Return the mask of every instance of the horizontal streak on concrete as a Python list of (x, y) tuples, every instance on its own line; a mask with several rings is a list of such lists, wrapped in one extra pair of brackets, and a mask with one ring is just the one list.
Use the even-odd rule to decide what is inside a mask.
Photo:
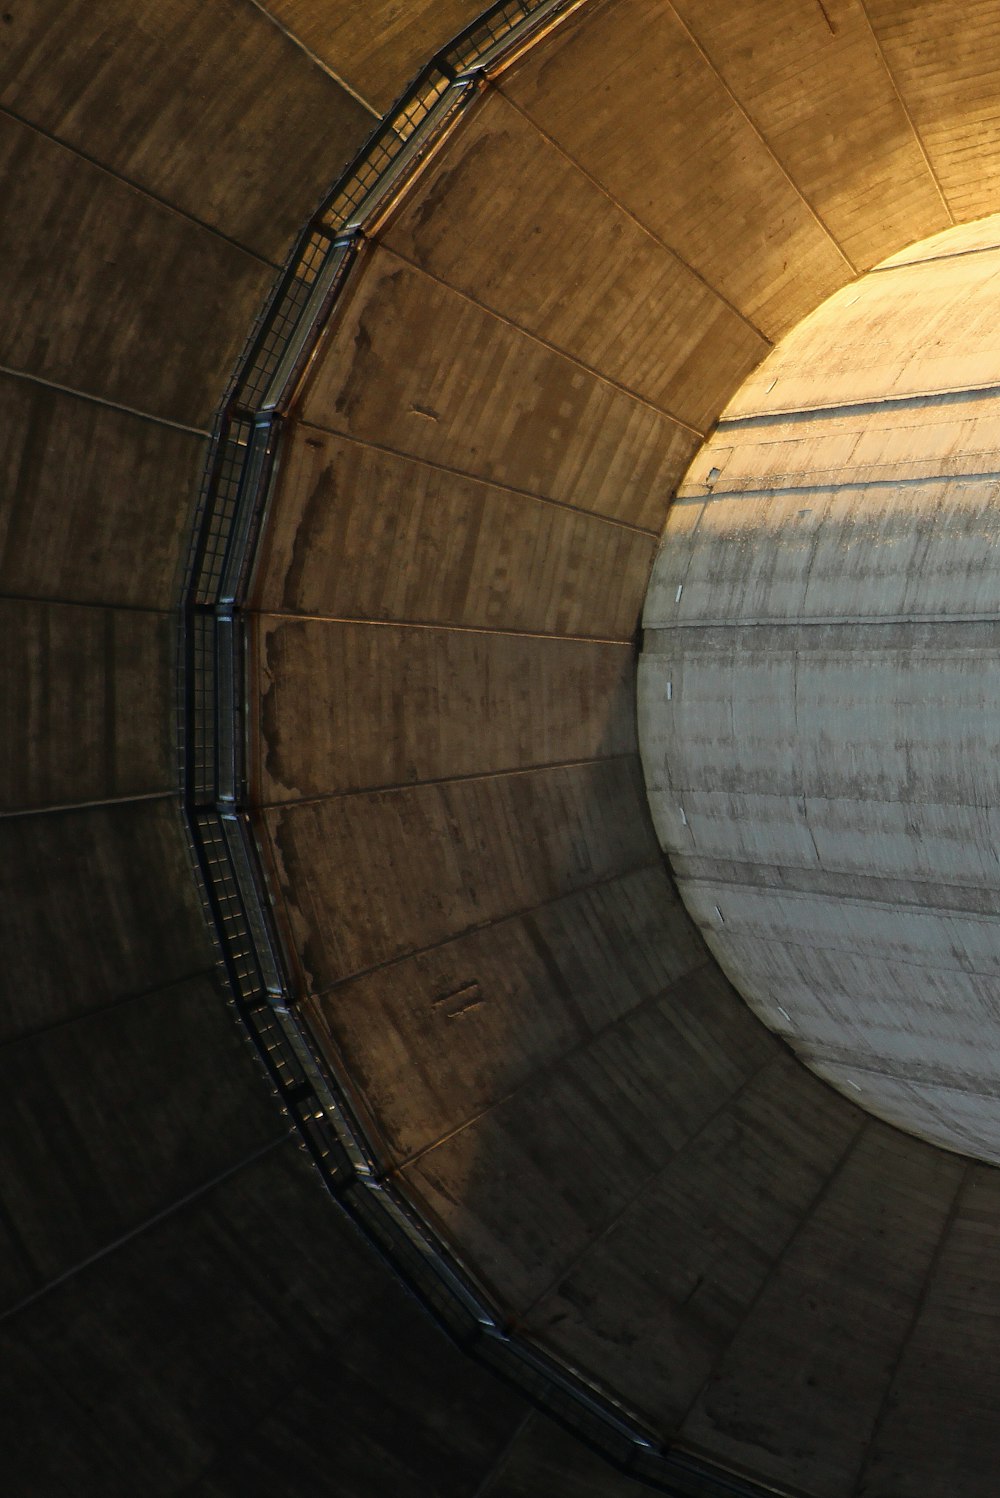
[(752, 412), (719, 419), (712, 436), (722, 438), (737, 430), (780, 424), (806, 424), (815, 420), (841, 416), (852, 417), (893, 410), (921, 410), (944, 405), (959, 405), (976, 400), (989, 400), (1000, 396), (1000, 384), (986, 383), (961, 387), (946, 387), (939, 390), (895, 396), (889, 395), (868, 400), (839, 402), (831, 404)]

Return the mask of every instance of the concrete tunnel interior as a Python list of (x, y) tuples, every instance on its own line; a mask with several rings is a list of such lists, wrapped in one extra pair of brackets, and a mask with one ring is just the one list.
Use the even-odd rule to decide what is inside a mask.
[[(781, 933), (715, 927), (720, 888), (826, 902), (798, 928), (859, 945), (846, 906), (870, 917), (873, 997), (963, 1034), (950, 1092), (967, 1114), (988, 1105), (998, 900), (991, 834), (995, 368), (989, 288), (1000, 196), (998, 9), (989, 0), (586, 1), (494, 80), (365, 250), (316, 360), (287, 443), (252, 598), (253, 812), (312, 1027), (349, 1083), (390, 1172), (526, 1337), (596, 1380), (678, 1450), (771, 1490), (808, 1498), (992, 1495), (996, 1485), (1000, 1188), (989, 1143), (906, 1133), (830, 1087), (845, 1037), (811, 1036), (801, 1059), (750, 1010), (768, 1004)], [(16, 1494), (426, 1494), (449, 1498), (581, 1497), (644, 1492), (449, 1342), (323, 1194), (226, 1012), (180, 824), (173, 714), (179, 578), (213, 418), (233, 363), (298, 230), (411, 76), (478, 11), (475, 4), (371, 3), (9, 0), (0, 22), (5, 479), (0, 541), (6, 714), (1, 923), (5, 965), (2, 1208), (5, 1449)], [(785, 540), (775, 441), (740, 417), (769, 407), (752, 371), (782, 357), (808, 408), (885, 399), (866, 379), (880, 352), (862, 326), (830, 396), (816, 400), (815, 308), (914, 275), (910, 246), (949, 231), (964, 235), (934, 333), (945, 353), (902, 393), (926, 399), (915, 422), (836, 415), (779, 455), (816, 487), (879, 488), (880, 540), (937, 578), (926, 618), (913, 616), (914, 563), (896, 560), (862, 609), (849, 576), (833, 629), (895, 629), (902, 675), (945, 634), (980, 674), (965, 698), (955, 657), (936, 678), (972, 739), (927, 716), (911, 784), (961, 783), (919, 799), (925, 834), (852, 843), (828, 834), (815, 863), (763, 849), (780, 824), (746, 802), (711, 825), (753, 828), (756, 845), (693, 850), (646, 807), (634, 696), (640, 615), (661, 534), (692, 567), (684, 650), (740, 653), (698, 726), (675, 732), (666, 764), (708, 806), (728, 753), (751, 753), (751, 736), (712, 733), (712, 714), (771, 667), (744, 639), (750, 628), (805, 630), (811, 604)], [(740, 457), (756, 530), (732, 570), (683, 531), (723, 443)], [(916, 469), (968, 503), (968, 527), (910, 503)], [(829, 982), (806, 955), (801, 1011), (828, 1017)], [(474, 980), (479, 998), (467, 1013), (434, 1002)], [(893, 1098), (941, 1103), (904, 1075)], [(949, 962), (913, 959), (940, 931)], [(788, 804), (785, 844), (810, 817)]]

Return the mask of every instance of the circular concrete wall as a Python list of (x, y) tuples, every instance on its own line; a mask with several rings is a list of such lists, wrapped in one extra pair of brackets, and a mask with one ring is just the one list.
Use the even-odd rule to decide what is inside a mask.
[(998, 662), (1000, 358), (996, 350), (1000, 222), (988, 219), (973, 231), (952, 230), (841, 291), (788, 335), (733, 401), (687, 475), (669, 516), (645, 606), (639, 697), (640, 738), (653, 818), (687, 905), (716, 957), (752, 1007), (812, 1069), (877, 1114), (937, 1144), (995, 1162), (1000, 1156), (1000, 793), (996, 752), (1000, 702)]
[[(280, 835), (304, 992), (388, 1141), (385, 1156), (526, 1331), (613, 1386), (670, 1438), (798, 1494), (993, 1498), (996, 1464), (999, 1178), (867, 1118), (803, 1069), (730, 990), (671, 891), (651, 829), (627, 718), (639, 608), (672, 490), (722, 407), (776, 338), (859, 271), (926, 234), (1000, 209), (996, 6), (993, 2), (590, 0), (485, 101), (368, 260), (313, 398), (284, 470), (301, 494), (276, 524), (265, 611), (318, 641), (343, 683), (332, 741), (323, 692), (312, 706), (318, 755), (278, 743), (266, 816)], [(387, 101), (473, 6), (295, 0), (72, 4), (9, 4), (0, 31), (5, 310), (0, 346), (7, 424), (3, 568), (8, 775), (0, 927), (6, 984), (3, 1201), (5, 1479), (15, 1493), (250, 1495), (417, 1493), (443, 1498), (618, 1494), (632, 1488), (465, 1361), (394, 1285), (319, 1193), (221, 1008), (175, 803), (170, 731), (174, 587), (212, 416), (240, 343), (289, 243)], [(484, 1001), (430, 1007), (474, 979)], [(261, 666), (261, 697), (286, 700)]]

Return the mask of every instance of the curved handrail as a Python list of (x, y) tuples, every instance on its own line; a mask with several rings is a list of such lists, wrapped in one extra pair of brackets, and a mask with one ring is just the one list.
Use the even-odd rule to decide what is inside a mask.
[(206, 472), (196, 513), (183, 590), (179, 706), (182, 800), (193, 861), (229, 999), (294, 1128), (330, 1190), (455, 1341), (620, 1468), (649, 1486), (682, 1498), (763, 1498), (770, 1490), (661, 1442), (637, 1417), (572, 1369), (506, 1329), (500, 1312), (381, 1171), (350, 1104), (297, 1014), (247, 807), (243, 606), (282, 431), (318, 339), (361, 246), (415, 173), (496, 71), (587, 0), (500, 0), (430, 62), (378, 127), (304, 231), (259, 318), (217, 414)]

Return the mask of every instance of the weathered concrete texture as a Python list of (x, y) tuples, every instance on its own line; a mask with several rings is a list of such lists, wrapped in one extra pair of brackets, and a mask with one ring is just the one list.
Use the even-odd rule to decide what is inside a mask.
[[(827, 1186), (824, 1196), (768, 1281), (683, 1428), (685, 1438), (761, 1474), (824, 1497), (852, 1491), (885, 1396), (886, 1385), (919, 1307), (920, 1296), (964, 1170), (961, 1162), (925, 1148), (921, 1153), (879, 1124), (869, 1123)], [(794, 1433), (788, 1428), (791, 1409), (795, 1411)]]
[(298, 424), (283, 454), (280, 489), (256, 592), (260, 609), (349, 619), (357, 618), (621, 639), (632, 638), (655, 550), (653, 537), (605, 520)]
[[(509, 77), (509, 93), (467, 123), (417, 187), (417, 197), (356, 283), (286, 463), (262, 607), (335, 620), (344, 697), (380, 716), (330, 750), (328, 716), (313, 714), (315, 759), (295, 769), (315, 790), (389, 771), (477, 776), (287, 805), (268, 814), (311, 1008), (387, 1152), (529, 1332), (627, 1395), (673, 1440), (691, 1409), (688, 1440), (788, 1487), (845, 1498), (992, 1497), (996, 1469), (993, 1239), (1000, 1214), (992, 1172), (974, 1169), (957, 1197), (954, 1159), (870, 1124), (786, 1053), (724, 983), (663, 877), (633, 761), (623, 758), (545, 770), (532, 757), (594, 742), (597, 717), (569, 709), (595, 677), (550, 664), (632, 638), (652, 544), (696, 437), (648, 403), (651, 396), (700, 429), (759, 346), (746, 319), (773, 337), (851, 275), (849, 260), (890, 253), (938, 222), (936, 200), (851, 2), (681, 5), (703, 51), (665, 0), (588, 0), (577, 21)], [(622, 1495), (623, 1480), (526, 1414), (526, 1405), (448, 1346), (344, 1225), (290, 1145), (252, 1158), (270, 1138), (266, 1092), (208, 995), (211, 959), (173, 803), (169, 799), (0, 819), (0, 952), (7, 990), (5, 1132), (24, 1144), (4, 1161), (0, 1272), (11, 1300), (65, 1268), (66, 1278), (6, 1321), (3, 1479), (17, 1497), (150, 1495), (486, 1498)], [(100, 407), (101, 399), (204, 427), (283, 245), (367, 123), (347, 87), (385, 103), (478, 3), (267, 1), (298, 47), (251, 0), (85, 5), (12, 0), (0, 17), (1, 124), (7, 272), (0, 362), (38, 378), (6, 392), (2, 586), (22, 598), (153, 612), (169, 605), (201, 439)], [(870, 6), (904, 99), (931, 137), (952, 113), (954, 180), (971, 185), (989, 158), (996, 83), (985, 9), (942, 4)], [(115, 771), (137, 777), (160, 751), (141, 729), (149, 688), (67, 637), (46, 697), (11, 688), (34, 714), (21, 784), (89, 796), (101, 736), (89, 737), (72, 787), (66, 747), (42, 741), (76, 691), (135, 705)], [(981, 403), (929, 420), (922, 459), (897, 412), (873, 447), (848, 425), (814, 426), (814, 471), (830, 492), (846, 445), (858, 444), (857, 481), (991, 472), (996, 437)], [(927, 614), (990, 614), (991, 492), (970, 488)], [(919, 555), (885, 506), (870, 524), (839, 515), (854, 559), (883, 554), (894, 579)], [(975, 923), (994, 914), (973, 860), (934, 896), (976, 962)], [(797, 583), (760, 565), (760, 603), (830, 600), (820, 543)], [(807, 842), (797, 898), (858, 897), (884, 876), (810, 866)], [(837, 963), (894, 962), (901, 993), (915, 971), (909, 926), (893, 954), (835, 952)], [(398, 721), (371, 676), (389, 662), (399, 683), (422, 683)], [(743, 804), (763, 833), (796, 817), (770, 790)], [(931, 878), (921, 862), (881, 888), (899, 906)], [(953, 968), (928, 993), (960, 978), (987, 1008), (997, 977)], [(947, 836), (948, 801), (925, 804), (924, 846)], [(912, 854), (903, 798), (877, 824)], [(886, 585), (884, 604), (913, 624), (914, 597)], [(990, 843), (957, 822), (951, 857)], [(762, 893), (785, 878), (786, 862), (754, 865)], [(831, 816), (824, 837), (847, 849), (850, 820)], [(927, 111), (908, 80), (941, 77)], [(67, 383), (88, 399), (36, 393), (45, 380)], [(923, 1081), (924, 1106), (941, 1110), (946, 1085)], [(740, 591), (739, 569), (718, 566), (719, 589)], [(992, 323), (964, 339), (988, 357)], [(755, 754), (769, 723), (748, 717)], [(287, 641), (320, 626), (279, 623)], [(376, 652), (342, 646), (380, 634)]]
[(658, 532), (674, 487), (698, 445), (697, 435), (420, 271), (380, 247), (354, 281), (328, 356), (321, 362), (302, 406), (304, 420), (327, 430), (385, 446), (458, 471)]
[(172, 719), (175, 622), (168, 615), (0, 598), (0, 630), (5, 646), (0, 665), (0, 715), (6, 727), (0, 748), (0, 808), (2, 812), (82, 801), (99, 801), (171, 790), (175, 777)]
[(950, 0), (929, 7), (892, 0), (865, 0), (865, 7), (892, 75), (924, 144), (929, 159), (957, 222), (993, 213), (1000, 207), (1000, 153), (994, 125), (1000, 111), (997, 98), (996, 77), (991, 62), (1000, 43), (1000, 18), (990, 0), (975, 0), (959, 5)]
[(12, 1441), (6, 1446), (6, 1479), (14, 1493), (52, 1494), (70, 1489), (89, 1498), (134, 1498), (138, 1481), (149, 1495), (176, 1494), (215, 1469), (198, 1491), (210, 1494), (302, 1493), (303, 1473), (339, 1498), (370, 1498), (372, 1473), (389, 1474), (392, 1487), (445, 1498), (467, 1498), (525, 1414), (522, 1401), (463, 1359), (453, 1359), (442, 1336), (401, 1288), (394, 1285), (320, 1189), (291, 1141), (244, 1166), (170, 1215), (155, 1232), (141, 1234), (6, 1322), (2, 1347), (10, 1378), (3, 1391), (7, 1430), (38, 1431), (39, 1410), (46, 1410), (44, 1441)]
[(181, 423), (206, 424), (254, 314), (274, 275), (271, 267), (180, 216), (62, 146), (8, 116), (0, 115), (0, 184), (6, 208), (0, 226), (0, 258), (5, 268), (8, 312), (0, 338), (0, 364)]
[(661, 868), (654, 866), (584, 889), (335, 986), (309, 1006), (314, 1027), (343, 1063), (393, 1159), (399, 1161), (424, 1149), (506, 1097), (544, 1068), (704, 965), (705, 952)]
[(0, 392), (7, 425), (0, 461), (3, 504), (0, 508), (0, 593), (7, 597), (23, 597), (165, 609), (173, 606), (190, 496), (197, 486), (207, 451), (205, 439), (22, 379), (0, 375)]
[(993, 247), (972, 251), (963, 235), (954, 258), (939, 237), (934, 258), (875, 273), (804, 322), (741, 392), (689, 474), (668, 526), (646, 605), (647, 642), (640, 671), (641, 737), (654, 818), (694, 916), (745, 996), (815, 1070), (889, 1119), (947, 1146), (1000, 1159), (996, 954), (1000, 925), (994, 725), (999, 700), (995, 449), (1000, 422), (994, 386), (1000, 367), (989, 345), (1000, 256)]
[[(694, 1137), (772, 1052), (768, 1039), (738, 1015), (740, 1000), (712, 968), (699, 968), (565, 1055), (510, 1096), (406, 1166), (403, 1178), (450, 1237), (457, 1240), (518, 1319), (554, 1286), (623, 1213), (668, 1161)], [(497, 1181), (517, 1182), (517, 1212), (496, 1189)], [(587, 1168), (576, 1173), (565, 1170), (565, 1161), (583, 1149)], [(690, 1085), (697, 1069), (698, 1087)]]
[[(904, 238), (918, 239), (948, 226), (952, 220), (868, 22), (865, 5), (846, 0), (758, 0), (752, 7), (737, 0), (672, 0), (673, 6), (791, 178), (857, 268), (867, 269)], [(875, 19), (881, 7), (866, 6)]]
[(888, 268), (980, 249), (1000, 247), (1000, 220), (997, 215), (990, 215), (984, 218), (965, 223), (903, 248), (884, 260), (878, 269)]
[(97, 7), (85, 0), (33, 0), (10, 7), (10, 21), (0, 25), (0, 105), (108, 168), (272, 260), (281, 259), (315, 205), (317, 181), (332, 183), (367, 136), (372, 124), (370, 113), (245, 0), (217, 0), (211, 7), (193, 0), (112, 0)]
[(337, 74), (342, 77), (380, 114), (389, 108), (424, 63), (484, 10), (481, 0), (411, 0), (403, 7), (394, 0), (370, 0), (362, 6), (346, 5), (329, 6), (328, 0), (260, 0), (260, 7), (276, 19)]
[(0, 951), (5, 979), (4, 1039), (35, 1031), (125, 997), (152, 990), (211, 967), (212, 953), (181, 833), (178, 812), (171, 799), (153, 800), (0, 819)]
[[(530, 56), (502, 87), (530, 118), (621, 204), (769, 337), (778, 336), (852, 276), (852, 266), (786, 174), (714, 68), (685, 29), (674, 9), (660, 0), (621, 0), (583, 11), (560, 38), (560, 45)], [(898, 246), (886, 240), (882, 254)]]
[(57, 1027), (6, 1044), (0, 1051), (0, 1134), (19, 1148), (0, 1159), (0, 1210), (31, 1270), (20, 1292), (30, 1293), (212, 1179), (237, 1159), (285, 1132), (260, 1077), (245, 1065), (240, 1038), (212, 980), (200, 975), (100, 1009)]
[(606, 1378), (656, 1429), (673, 1428), (683, 1419), (794, 1237), (822, 1197), (826, 1184), (860, 1130), (862, 1114), (845, 1108), (831, 1091), (818, 1089), (806, 1072), (775, 1044), (769, 1046), (730, 1002), (729, 1023), (719, 1038), (735, 1054), (745, 1047), (747, 1070), (744, 1086), (723, 1104), (647, 1184), (626, 1209), (529, 1311), (526, 1324), (542, 1343), (580, 1367), (601, 1367)]
[[(996, 1214), (1000, 1205), (1000, 1183), (995, 1172), (979, 1166), (970, 1169), (929, 1283), (925, 1301), (905, 1346), (868, 1454), (858, 1491), (860, 1498), (948, 1498), (958, 1493), (974, 1498), (989, 1498), (995, 1489), (995, 1414), (998, 1386), (995, 1357), (1000, 1311), (1000, 1285), (995, 1254)], [(948, 1417), (935, 1421), (919, 1421), (915, 1411), (935, 1406), (948, 1409)]]
[[(726, 421), (751, 417), (953, 392), (967, 396), (979, 387), (996, 385), (998, 369), (993, 329), (993, 294), (989, 283), (1000, 271), (1000, 250), (982, 249), (880, 271), (863, 282), (844, 289), (795, 328), (779, 354), (747, 380), (725, 414)], [(913, 444), (919, 457), (919, 438), (915, 433)]]
[(629, 757), (297, 803), (266, 812), (261, 818), (307, 983), (318, 991), (357, 972), (656, 860), (656, 846), (651, 827), (637, 814), (643, 792), (637, 758)]
[[(764, 339), (620, 207), (499, 93), (494, 93), (471, 122), (457, 163), (447, 158), (431, 170), (418, 199), (387, 232), (385, 242), (426, 271), (689, 424), (702, 430), (768, 349)], [(564, 280), (555, 290), (548, 269), (558, 256)], [(523, 192), (523, 182), (531, 178), (532, 193)], [(566, 233), (570, 223), (582, 226), (578, 232)]]
[[(532, 636), (261, 616), (257, 624), (255, 690), (261, 695), (258, 794), (262, 803), (330, 795), (346, 791), (636, 753), (632, 646)], [(552, 704), (544, 715), (537, 712), (537, 701)]]
[(560, 1428), (534, 1412), (519, 1431), (498, 1464), (495, 1473), (475, 1498), (552, 1498), (557, 1492), (560, 1498), (637, 1498), (649, 1488), (639, 1488), (631, 1478), (613, 1473), (606, 1462)]

